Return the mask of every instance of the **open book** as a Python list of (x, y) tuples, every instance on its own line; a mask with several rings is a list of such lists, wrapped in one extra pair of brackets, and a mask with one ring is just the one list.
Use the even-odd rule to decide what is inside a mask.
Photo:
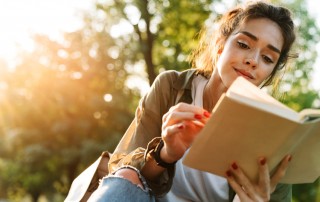
[(261, 157), (266, 157), (271, 174), (287, 153), (292, 155), (292, 160), (285, 176), (281, 181), (283, 183), (295, 184), (300, 183), (310, 183), (315, 181), (320, 175), (320, 109), (305, 109), (299, 113), (291, 109), (278, 101), (243, 78), (239, 76), (234, 82), (225, 94), (222, 95), (212, 112), (211, 117), (190, 148), (183, 162), (186, 166), (224, 176), (232, 163), (236, 162), (250, 179), (255, 182), (258, 178), (258, 159)]

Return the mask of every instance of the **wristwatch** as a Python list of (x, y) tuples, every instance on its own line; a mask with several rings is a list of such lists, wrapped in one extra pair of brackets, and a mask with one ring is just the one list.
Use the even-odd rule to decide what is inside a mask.
[(160, 156), (161, 149), (163, 148), (164, 144), (163, 139), (162, 141), (162, 138), (156, 147), (150, 155), (153, 157), (156, 162), (158, 166), (160, 166), (164, 168), (169, 168), (173, 167), (176, 163), (178, 161), (176, 161), (172, 163), (167, 163), (162, 160)]

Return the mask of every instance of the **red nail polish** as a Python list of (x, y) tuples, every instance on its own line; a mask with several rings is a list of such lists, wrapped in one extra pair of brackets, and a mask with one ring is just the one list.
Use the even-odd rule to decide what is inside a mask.
[(260, 164), (262, 165), (265, 165), (266, 161), (266, 158), (264, 158), (260, 160)]
[(235, 163), (231, 163), (233, 164), (231, 165), (234, 170), (237, 170), (238, 169), (238, 165), (234, 162)]
[(201, 120), (202, 118), (203, 117), (199, 114), (195, 114), (194, 117), (195, 118)]
[(209, 118), (211, 114), (207, 111), (204, 111), (203, 115), (208, 118)]
[(179, 127), (178, 125), (178, 129), (183, 129), (184, 127), (184, 125), (180, 125)]
[(230, 177), (232, 176), (232, 172), (229, 170), (227, 170), (226, 173), (227, 176)]

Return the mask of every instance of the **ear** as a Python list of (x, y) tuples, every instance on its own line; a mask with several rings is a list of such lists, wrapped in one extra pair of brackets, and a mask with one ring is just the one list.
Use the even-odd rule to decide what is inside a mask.
[(216, 44), (218, 47), (217, 53), (219, 56), (222, 52), (224, 47), (223, 47), (222, 43), (222, 39), (220, 38), (216, 40)]

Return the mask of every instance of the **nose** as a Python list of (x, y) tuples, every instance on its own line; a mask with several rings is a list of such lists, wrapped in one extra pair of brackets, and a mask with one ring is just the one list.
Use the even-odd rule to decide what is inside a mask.
[(253, 58), (246, 58), (244, 61), (245, 64), (251, 66), (252, 68), (256, 68), (257, 66), (257, 60)]

